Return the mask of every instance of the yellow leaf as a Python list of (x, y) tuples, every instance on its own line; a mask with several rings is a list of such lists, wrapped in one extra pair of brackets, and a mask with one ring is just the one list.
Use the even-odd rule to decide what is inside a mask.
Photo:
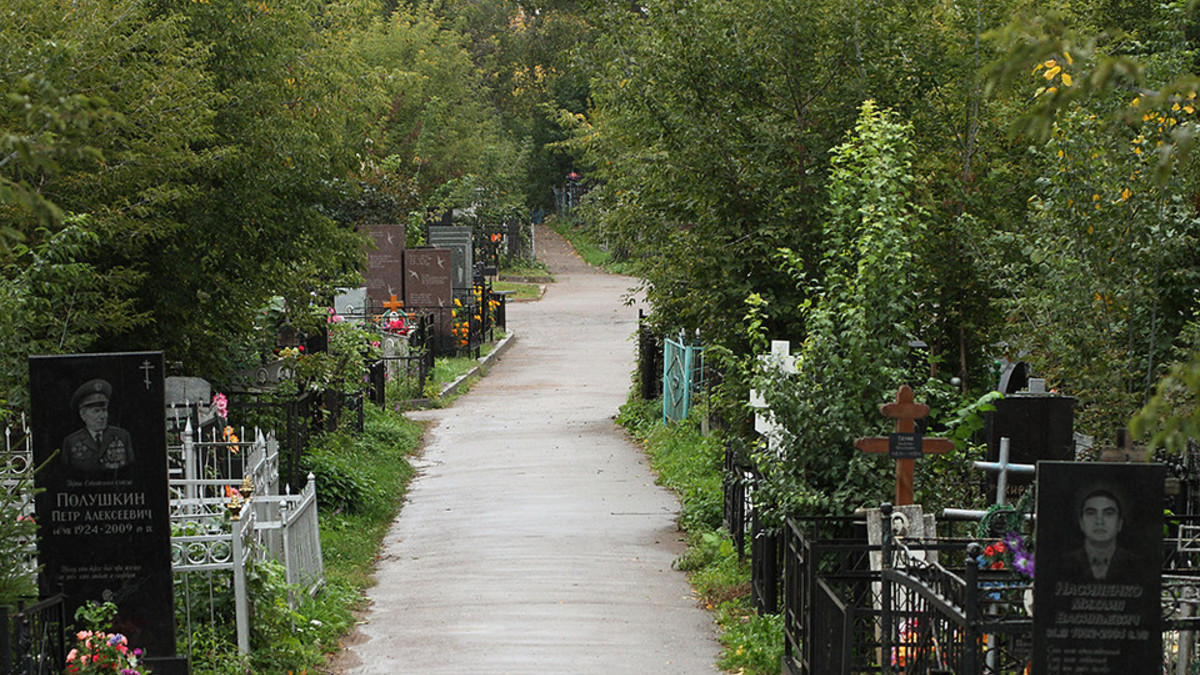
[(1090, 235), (1094, 233), (1094, 228), (1092, 225), (1088, 225), (1087, 232)]
[(1054, 59), (1050, 59), (1041, 64), (1046, 68), (1054, 68), (1057, 64)]
[(1194, 114), (1195, 110), (1194, 106), (1188, 105), (1183, 107), (1183, 110), (1189, 114)]
[(1132, 193), (1130, 188), (1126, 187), (1123, 191), (1121, 197), (1121, 201), (1126, 201), (1130, 197)]
[(1065, 59), (1069, 65), (1073, 65), (1073, 59), (1069, 52), (1065, 49), (1064, 48), (1063, 52)]
[(1179, 103), (1174, 103), (1171, 108), (1172, 111), (1178, 111), (1182, 108), (1181, 107)]
[(1093, 194), (1092, 199), (1094, 201), (1099, 201), (1100, 199), (1100, 195), (1098, 194)]
[(1064, 150), (1060, 149), (1057, 152), (1057, 156), (1062, 159), (1065, 155), (1065, 154)]
[(1135, 97), (1130, 103), (1131, 108), (1132, 107), (1138, 107), (1140, 104), (1140, 97)]
[(1061, 70), (1060, 66), (1055, 65), (1055, 66), (1048, 69), (1043, 75), (1044, 78), (1048, 80), (1053, 79)]
[(1062, 77), (1062, 81), (1065, 86), (1069, 87), (1073, 86), (1073, 79), (1069, 73), (1063, 73)]

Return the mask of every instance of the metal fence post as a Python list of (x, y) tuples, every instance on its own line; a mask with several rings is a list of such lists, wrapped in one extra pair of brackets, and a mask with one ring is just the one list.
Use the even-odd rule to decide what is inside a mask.
[[(244, 543), (244, 530), (247, 524), (243, 518), (239, 518), (232, 521), (232, 546), (236, 625), (238, 647), (244, 653), (250, 653), (249, 614), (246, 570), (247, 552)], [(253, 512), (247, 503), (242, 510), (243, 516), (249, 516)]]
[(893, 534), (891, 517), (893, 510), (893, 504), (884, 502), (880, 507), (882, 530), (882, 545), (881, 549), (882, 561), (880, 574), (881, 578), (881, 600), (880, 635), (881, 651), (880, 662), (881, 672), (886, 675), (892, 672), (891, 654), (892, 632), (893, 623), (892, 618), (892, 587), (891, 582), (887, 574), (892, 568), (892, 540)]
[(978, 543), (972, 543), (967, 546), (967, 556), (965, 564), (965, 607), (964, 654), (963, 661), (964, 671), (963, 675), (978, 675), (979, 671), (978, 618), (978, 558), (981, 548)]

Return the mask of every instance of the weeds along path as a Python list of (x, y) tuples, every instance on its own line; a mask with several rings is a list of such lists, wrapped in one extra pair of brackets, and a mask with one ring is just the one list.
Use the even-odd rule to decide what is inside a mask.
[(714, 672), (719, 649), (710, 615), (698, 607), (684, 576), (671, 565), (682, 549), (675, 523), (679, 502), (655, 483), (645, 457), (612, 420), (627, 394), (635, 362), (636, 307), (622, 304), (634, 280), (588, 268), (556, 233), (539, 229), (536, 247), (557, 278), (541, 301), (509, 305), (508, 320), (518, 341), (481, 381), (449, 408), (416, 415), (432, 422), (407, 503), (386, 539), (368, 614), (340, 661), (347, 674), (448, 673), (499, 673), (692, 674)]

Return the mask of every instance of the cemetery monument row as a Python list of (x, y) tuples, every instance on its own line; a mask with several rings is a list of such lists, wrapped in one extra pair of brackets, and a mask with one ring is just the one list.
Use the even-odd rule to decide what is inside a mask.
[(43, 468), (36, 473), (36, 517), (39, 524), (39, 591), (45, 596), (63, 593), (68, 622), (78, 608), (90, 601), (115, 603), (119, 610), (113, 628), (128, 637), (130, 645), (144, 649), (150, 666), (161, 675), (187, 672), (186, 659), (175, 656), (173, 576), (171, 565), (163, 354), (158, 352), (64, 356), (34, 356), (29, 361), (34, 462)]

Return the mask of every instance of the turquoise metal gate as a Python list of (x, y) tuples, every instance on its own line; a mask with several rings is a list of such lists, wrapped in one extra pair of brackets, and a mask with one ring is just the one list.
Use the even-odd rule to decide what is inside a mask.
[(680, 421), (686, 418), (692, 405), (692, 392), (702, 385), (703, 363), (703, 348), (699, 346), (690, 346), (668, 338), (664, 342), (663, 371), (663, 418), (664, 424), (670, 421)]

